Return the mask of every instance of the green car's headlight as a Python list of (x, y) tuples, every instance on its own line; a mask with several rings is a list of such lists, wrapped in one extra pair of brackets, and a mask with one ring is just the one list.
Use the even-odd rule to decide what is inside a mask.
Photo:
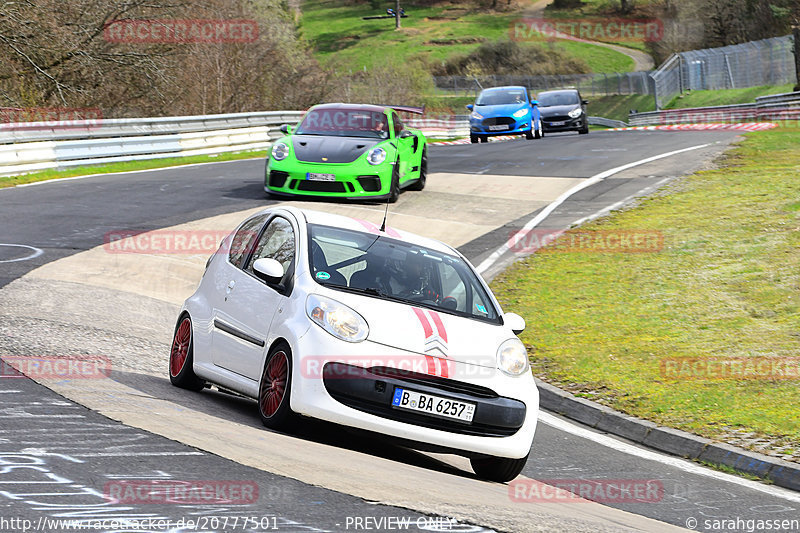
[(507, 340), (500, 345), (497, 352), (497, 365), (500, 370), (509, 375), (514, 376), (518, 376), (524, 373), (528, 368), (528, 356), (527, 351), (523, 343), (517, 338), (513, 338)]
[(582, 108), (577, 108), (568, 112), (569, 117), (574, 118), (576, 118), (580, 116), (582, 112)]
[(528, 108), (523, 108), (519, 110), (515, 112), (514, 112), (512, 116), (516, 118), (521, 118), (525, 116), (528, 112)]
[(278, 142), (273, 145), (271, 153), (273, 158), (277, 161), (281, 161), (286, 158), (289, 154), (289, 146), (282, 142)]
[(386, 152), (383, 148), (376, 146), (369, 151), (367, 155), (367, 159), (370, 164), (374, 165), (378, 165), (382, 163), (386, 160)]
[(353, 309), (332, 299), (313, 294), (307, 297), (306, 311), (309, 318), (330, 334), (344, 341), (356, 343), (366, 339), (370, 330), (365, 319)]

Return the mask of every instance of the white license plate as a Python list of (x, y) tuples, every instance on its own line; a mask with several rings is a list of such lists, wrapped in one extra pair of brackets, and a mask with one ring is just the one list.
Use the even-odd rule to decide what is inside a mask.
[(493, 131), (504, 130), (508, 129), (508, 126), (506, 125), (491, 125), (493, 126), (489, 126), (489, 130)]
[(313, 173), (309, 172), (306, 176), (306, 180), (319, 181), (335, 181), (335, 175), (333, 174), (317, 173)]
[(459, 420), (470, 423), (474, 417), (475, 409), (475, 404), (460, 401), (405, 389), (399, 387), (395, 389), (393, 398), (392, 405), (399, 408), (430, 415)]
[(550, 125), (553, 126), (562, 126), (566, 124), (566, 122), (564, 121), (557, 121), (553, 122), (550, 122)]

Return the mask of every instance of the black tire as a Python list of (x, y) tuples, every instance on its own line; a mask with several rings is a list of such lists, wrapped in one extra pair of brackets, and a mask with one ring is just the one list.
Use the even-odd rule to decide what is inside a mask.
[(388, 202), (390, 203), (394, 203), (398, 200), (400, 192), (399, 181), (399, 167), (400, 163), (398, 159), (393, 167)]
[(525, 137), (527, 140), (531, 140), (535, 138), (534, 137), (533, 129), (530, 130), (525, 132)]
[(292, 368), (292, 358), (291, 351), (288, 345), (284, 343), (279, 343), (271, 349), (267, 357), (259, 384), (259, 393), (258, 404), (259, 412), (263, 425), (271, 429), (284, 429), (290, 426), (294, 418), (294, 414), (290, 407)]
[(584, 125), (582, 129), (580, 131), (579, 129), (579, 134), (587, 134), (589, 133), (589, 129), (588, 122), (586, 121), (584, 121)]
[(534, 135), (535, 139), (539, 139), (543, 137), (544, 137), (544, 133), (542, 123), (540, 119), (538, 123), (538, 127), (536, 130)]
[(470, 462), (475, 473), (481, 478), (490, 481), (505, 483), (515, 479), (520, 473), (527, 462), (528, 456), (520, 459), (513, 459), (493, 457), (471, 458)]
[(477, 136), (472, 134), (470, 134), (470, 142), (473, 144), (478, 143), (479, 140)]
[(197, 377), (193, 370), (193, 336), (191, 320), (188, 314), (183, 314), (179, 319), (176, 325), (170, 352), (169, 368), (170, 380), (172, 385), (189, 390), (196, 391), (202, 390), (205, 386), (205, 381)]
[(479, 140), (481, 143), (485, 143), (488, 142), (488, 137), (486, 136), (481, 136), (480, 135)]

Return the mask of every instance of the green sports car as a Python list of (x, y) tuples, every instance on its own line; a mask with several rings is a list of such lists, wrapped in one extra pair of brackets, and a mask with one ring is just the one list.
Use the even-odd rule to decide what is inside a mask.
[(318, 105), (309, 110), (295, 129), (285, 125), (280, 128), (286, 135), (274, 143), (266, 165), (265, 191), (271, 195), (295, 195), (396, 201), (401, 189), (422, 190), (425, 186), (427, 170), (426, 139), (422, 132), (404, 126), (397, 111), (422, 112), (414, 108), (335, 103)]

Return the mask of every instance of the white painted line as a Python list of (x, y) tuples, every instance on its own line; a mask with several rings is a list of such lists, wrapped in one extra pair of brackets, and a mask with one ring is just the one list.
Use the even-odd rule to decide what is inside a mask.
[(77, 176), (65, 178), (56, 178), (18, 185), (11, 187), (6, 187), (0, 188), (0, 191), (5, 190), (10, 190), (27, 187), (53, 183), (58, 183), (95, 177), (104, 176), (115, 176), (134, 173), (140, 173), (164, 171), (180, 168), (187, 168), (191, 167), (215, 164), (220, 164), (244, 161), (266, 159), (263, 157), (253, 157), (251, 158), (236, 159), (223, 161), (212, 161), (200, 163), (187, 164), (170, 166), (148, 169), (114, 172), (101, 173)]
[(644, 459), (661, 463), (684, 471), (689, 473), (707, 477), (717, 480), (734, 484), (793, 502), (800, 503), (800, 494), (784, 489), (768, 485), (711, 469), (684, 459), (665, 455), (636, 446), (616, 439), (604, 434), (594, 432), (548, 413), (540, 411), (539, 416), (539, 421), (557, 429), (618, 451)]
[(14, 247), (25, 248), (33, 251), (28, 255), (24, 257), (15, 259), (7, 260), (0, 260), (0, 263), (7, 263), (23, 261), (32, 259), (37, 257), (45, 253), (41, 249), (31, 246), (19, 244), (0, 244), (0, 247)]
[(663, 179), (652, 185), (646, 187), (627, 197), (620, 201), (603, 208), (590, 215), (584, 217), (573, 222), (571, 226), (579, 226), (585, 223), (600, 217), (622, 206), (637, 197), (646, 195), (651, 191), (656, 189), (662, 184), (672, 179), (668, 177)]
[[(559, 206), (570, 197), (578, 192), (622, 171), (651, 162), (674, 155), (710, 146), (713, 143), (706, 143), (654, 156), (610, 169), (595, 175), (578, 184), (561, 195), (541, 211), (520, 230), (516, 234), (514, 240), (522, 238), (546, 218)], [(508, 239), (505, 243), (496, 250), (477, 267), (478, 273), (483, 273), (493, 266), (516, 242), (510, 243), (512, 239)]]

